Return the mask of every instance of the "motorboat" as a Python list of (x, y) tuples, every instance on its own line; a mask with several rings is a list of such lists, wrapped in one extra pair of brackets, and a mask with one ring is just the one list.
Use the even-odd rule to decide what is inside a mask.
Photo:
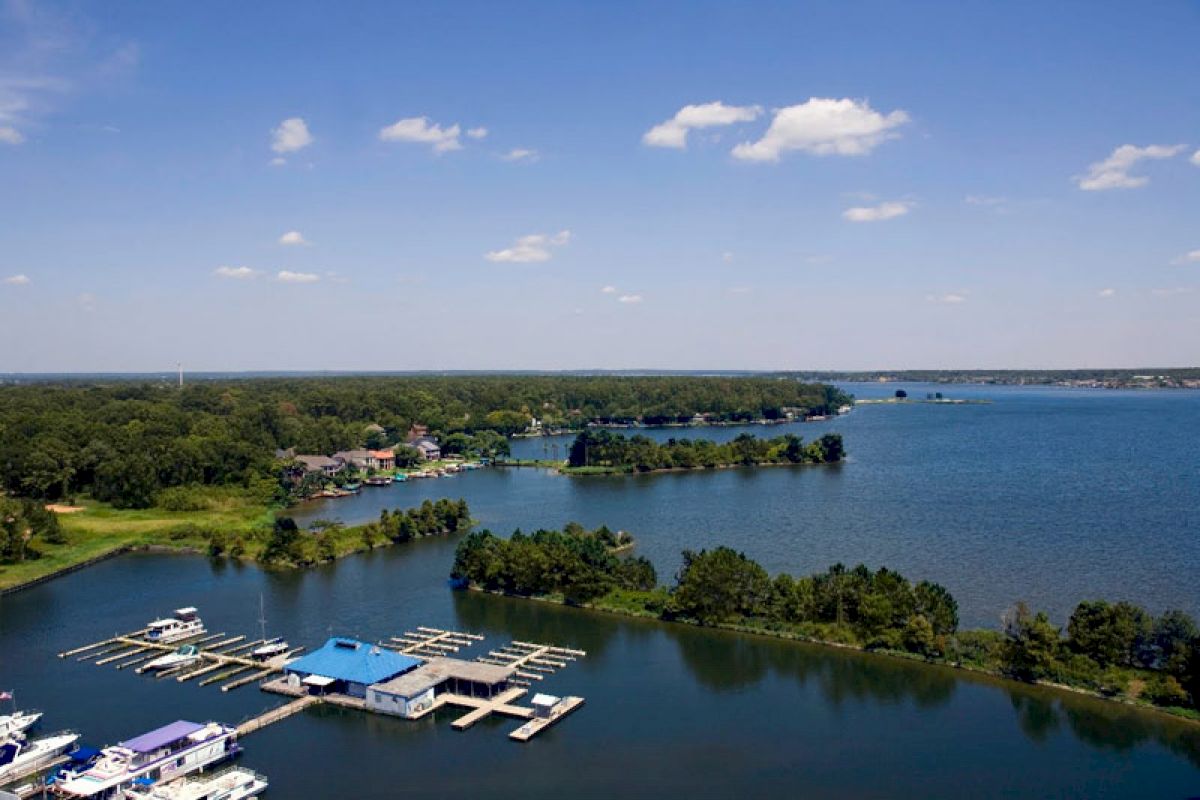
[(42, 716), (42, 712), (36, 711), (23, 712), (14, 710), (11, 714), (0, 715), (0, 741), (14, 734), (20, 734), (32, 727)]
[(60, 759), (79, 739), (79, 735), (68, 730), (38, 739), (27, 739), (19, 734), (9, 736), (0, 741), (0, 785), (18, 780), (50, 765)]
[(149, 623), (145, 637), (148, 641), (156, 643), (170, 643), (204, 634), (206, 630), (202, 621), (198, 615), (197, 609), (193, 607), (186, 607), (175, 610), (171, 617), (155, 620)]
[(143, 783), (139, 778), (125, 793), (126, 800), (241, 800), (258, 796), (269, 787), (268, 780), (265, 776), (241, 767), (235, 767), (207, 776), (183, 779), (165, 784), (157, 783)]
[(184, 777), (219, 762), (233, 757), (240, 752), (236, 728), (221, 723), (211, 722), (203, 724), (180, 720), (116, 745), (104, 748), (94, 764), (82, 771), (71, 773), (53, 784), (52, 789), (57, 796), (95, 800), (117, 800), (140, 779), (142, 783), (163, 783)]
[(202, 658), (201, 651), (196, 645), (184, 644), (174, 651), (150, 661), (139, 669), (139, 672), (174, 669), (188, 666), (197, 662)]

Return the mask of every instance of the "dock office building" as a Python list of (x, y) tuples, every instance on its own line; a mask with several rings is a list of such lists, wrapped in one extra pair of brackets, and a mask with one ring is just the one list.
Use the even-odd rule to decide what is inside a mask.
[(285, 670), (289, 684), (298, 688), (303, 686), (312, 694), (342, 694), (362, 699), (366, 697), (368, 686), (389, 680), (420, 667), (423, 661), (370, 643), (343, 637), (335, 637), (328, 640), (321, 648), (286, 665)]

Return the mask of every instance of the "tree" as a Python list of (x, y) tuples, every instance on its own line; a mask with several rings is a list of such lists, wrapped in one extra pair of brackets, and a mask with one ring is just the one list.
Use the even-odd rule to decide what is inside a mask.
[(1133, 666), (1137, 652), (1151, 639), (1152, 623), (1148, 614), (1142, 609), (1124, 601), (1113, 604), (1102, 600), (1080, 602), (1068, 622), (1069, 645), (1073, 650), (1090, 658), (1102, 667), (1115, 666)]
[(684, 564), (678, 575), (672, 599), (675, 608), (679, 614), (697, 619), (703, 624), (711, 624), (741, 617), (755, 616), (764, 612), (771, 597), (771, 584), (769, 576), (763, 568), (743, 554), (726, 547), (719, 547), (711, 551), (683, 551)]
[(1032, 613), (1024, 601), (1020, 601), (1007, 611), (1002, 619), (1005, 637), (1000, 653), (1001, 663), (1007, 673), (1021, 680), (1034, 681), (1051, 673), (1054, 668), (1060, 642), (1060, 630), (1051, 624), (1047, 615), (1043, 612)]
[(938, 584), (922, 580), (914, 589), (915, 609), (917, 613), (925, 617), (932, 625), (935, 635), (942, 636), (950, 635), (957, 630), (959, 621), (957, 602), (947, 589)]
[(910, 618), (904, 629), (902, 641), (906, 650), (926, 656), (934, 655), (936, 651), (934, 630), (933, 626), (925, 616), (918, 614)]

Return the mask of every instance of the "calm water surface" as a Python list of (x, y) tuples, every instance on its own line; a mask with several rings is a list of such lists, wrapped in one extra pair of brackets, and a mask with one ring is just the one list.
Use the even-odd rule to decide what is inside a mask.
[[(451, 592), (444, 583), (456, 542), (435, 539), (383, 550), (305, 572), (274, 573), (191, 557), (136, 553), (0, 600), (0, 689), (17, 688), (19, 703), (47, 711), (46, 729), (74, 726), (96, 745), (121, 739), (179, 717), (238, 721), (278, 702), (250, 687), (229, 693), (53, 657), (55, 652), (143, 624), (153, 614), (194, 602), (213, 631), (254, 632), (261, 593), (273, 628), (297, 642), (316, 646), (330, 631), (380, 639), (420, 624), (479, 631), (493, 647), (515, 637), (587, 649), (589, 656), (546, 681), (544, 689), (586, 696), (587, 706), (524, 747), (506, 739), (516, 722), (496, 719), (459, 734), (449, 727), (453, 712), (415, 723), (332, 709), (312, 710), (246, 738), (245, 764), (271, 775), (271, 796), (281, 798), (727, 796), (886, 797), (1188, 797), (1200, 794), (1200, 727), (1100, 702), (862, 654), (622, 618), (534, 603)], [(962, 599), (967, 621), (987, 623), (1017, 595), (1061, 611), (1083, 595), (1127, 596), (1155, 607), (1179, 605), (1196, 610), (1197, 546), (1189, 519), (1197, 500), (1197, 396), (1178, 393), (1114, 394), (1051, 390), (951, 389), (996, 397), (993, 406), (862, 408), (833, 423), (796, 426), (807, 437), (833, 427), (845, 435), (854, 460), (837, 469), (779, 469), (584, 481), (529, 470), (493, 471), (378, 490), (312, 510), (312, 516), (371, 517), (384, 505), (407, 505), (425, 496), (464, 495), (484, 524), (503, 531), (577, 520), (629, 528), (665, 574), (683, 548), (730, 541), (774, 569), (815, 570), (836, 559), (888, 565), (945, 582)]]

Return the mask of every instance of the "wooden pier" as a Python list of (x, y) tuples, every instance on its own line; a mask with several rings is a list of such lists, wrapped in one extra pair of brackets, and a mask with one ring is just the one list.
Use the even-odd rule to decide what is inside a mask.
[(559, 707), (555, 708), (548, 717), (534, 717), (520, 727), (509, 734), (510, 738), (524, 743), (542, 731), (556, 723), (584, 704), (584, 698), (571, 696), (563, 698)]
[(242, 736), (259, 730), (293, 715), (309, 707), (321, 703), (321, 697), (306, 695), (284, 705), (270, 710), (259, 716), (242, 723), (237, 728), (238, 735)]

